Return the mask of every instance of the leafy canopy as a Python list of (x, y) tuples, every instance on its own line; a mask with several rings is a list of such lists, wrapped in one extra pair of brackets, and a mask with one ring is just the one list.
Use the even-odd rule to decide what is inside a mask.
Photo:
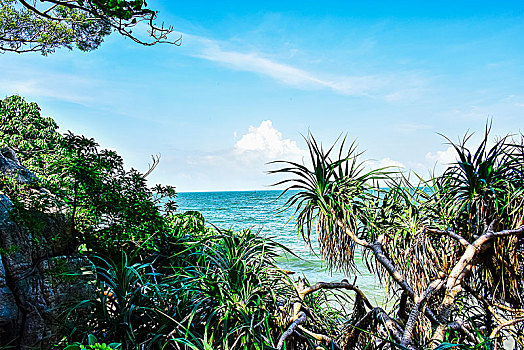
[[(148, 8), (146, 2), (142, 0), (34, 0), (0, 0), (0, 53), (10, 51), (19, 53), (30, 52), (39, 52), (44, 55), (54, 52), (56, 48), (64, 47), (71, 49), (75, 46), (82, 51), (90, 51), (98, 48), (105, 36), (114, 31), (139, 43), (147, 46), (162, 42), (167, 43), (180, 44), (181, 38), (169, 42), (168, 35), (173, 31), (171, 27), (167, 28), (155, 26), (154, 22), (158, 13)], [(141, 39), (133, 33), (132, 29), (141, 22), (148, 27), (149, 39)]]
[[(59, 133), (57, 124), (50, 118), (45, 118), (40, 115), (40, 109), (36, 103), (28, 103), (18, 96), (12, 96), (0, 101), (0, 147), (11, 147), (17, 154), (20, 162), (35, 174), (39, 179), (39, 186), (46, 188), (63, 201), (70, 207), (75, 232), (79, 241), (87, 244), (90, 249), (110, 255), (118, 253), (122, 250), (131, 249), (137, 241), (145, 240), (150, 236), (165, 230), (169, 224), (169, 215), (174, 213), (176, 206), (174, 202), (175, 192), (174, 187), (157, 185), (153, 188), (148, 187), (144, 175), (134, 169), (126, 170), (121, 157), (113, 151), (100, 149), (94, 140), (69, 133), (63, 135)], [(0, 190), (9, 191), (9, 182), (2, 181)], [(106, 244), (108, 242), (118, 242), (118, 247)], [(15, 196), (17, 191), (11, 191)]]

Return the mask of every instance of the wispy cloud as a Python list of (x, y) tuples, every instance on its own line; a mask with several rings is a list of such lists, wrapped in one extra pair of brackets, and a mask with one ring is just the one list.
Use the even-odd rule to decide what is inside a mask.
[(79, 87), (86, 89), (94, 89), (99, 86), (103, 86), (102, 82), (91, 79), (84, 78), (74, 75), (58, 73), (43, 73), (39, 72), (35, 69), (22, 70), (12, 71), (0, 78), (0, 91), (4, 91), (8, 94), (18, 94), (23, 96), (38, 97), (46, 97), (83, 105), (89, 105), (96, 99), (85, 92), (80, 91)]
[(436, 151), (435, 153), (429, 152), (426, 154), (425, 159), (431, 161), (436, 162), (440, 165), (447, 166), (457, 161), (457, 156), (456, 151), (453, 146), (449, 146), (446, 150), (442, 151)]
[(225, 44), (221, 42), (198, 36), (184, 34), (184, 43), (190, 47), (191, 51), (190, 55), (221, 64), (235, 70), (250, 72), (267, 76), (281, 83), (302, 89), (329, 89), (338, 94), (354, 96), (370, 96), (379, 89), (383, 88), (386, 79), (374, 75), (348, 76), (321, 74), (296, 67), (292, 65), (279, 62), (264, 55), (258, 52), (251, 52), (247, 53), (233, 50), (224, 49)]

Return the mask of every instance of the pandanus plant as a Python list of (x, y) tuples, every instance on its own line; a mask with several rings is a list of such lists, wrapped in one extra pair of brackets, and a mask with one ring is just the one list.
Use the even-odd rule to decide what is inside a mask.
[(274, 163), (282, 167), (271, 172), (284, 174), (288, 177), (277, 184), (287, 184), (286, 191), (297, 190), (286, 204), (296, 207), (295, 214), (299, 231), (307, 241), (316, 231), (321, 252), (330, 267), (353, 272), (355, 265), (355, 249), (363, 249), (366, 265), (388, 285), (387, 294), (396, 307), (389, 313), (368, 304), (358, 317), (353, 317), (339, 341), (347, 347), (401, 347), (411, 349), (442, 346), (461, 342), (462, 346), (488, 342), (496, 346), (509, 339), (523, 345), (522, 330), (524, 324), (523, 301), (522, 256), (517, 254), (522, 245), (524, 209), (522, 138), (508, 136), (498, 139), (489, 147), (489, 126), (480, 144), (473, 152), (468, 149), (469, 134), (456, 144), (448, 140), (455, 150), (457, 159), (443, 174), (424, 180), (416, 174), (407, 175), (387, 169), (366, 170), (366, 163), (361, 161), (354, 142), (347, 147), (344, 138), (335, 152), (336, 144), (326, 149), (309, 134), (306, 140), (311, 160), (310, 166), (293, 162), (279, 161)]

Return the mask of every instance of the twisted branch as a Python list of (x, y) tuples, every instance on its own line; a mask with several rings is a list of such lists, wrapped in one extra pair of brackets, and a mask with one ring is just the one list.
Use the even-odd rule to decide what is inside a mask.
[(444, 280), (437, 279), (430, 283), (425, 291), (422, 296), (416, 298), (415, 303), (410, 314), (407, 322), (405, 328), (404, 333), (402, 337), (401, 345), (404, 346), (412, 345), (412, 336), (413, 330), (420, 313), (420, 310), (424, 307), (431, 295), (438, 291), (444, 284)]
[(483, 251), (491, 240), (498, 237), (505, 237), (524, 233), (524, 225), (512, 230), (504, 230), (496, 232), (492, 230), (493, 225), (491, 224), (485, 234), (476, 239), (473, 243), (468, 246), (460, 259), (449, 274), (446, 284), (446, 293), (442, 303), (438, 317), (441, 322), (440, 326), (436, 329), (432, 338), (435, 342), (435, 344), (442, 342), (445, 332), (446, 322), (448, 319), (453, 305), (459, 293), (463, 290), (462, 285), (462, 281), (472, 267), (472, 262), (479, 252)]
[(324, 282), (319, 282), (300, 291), (298, 291), (299, 299), (303, 300), (305, 296), (311, 293), (321, 289), (345, 289), (354, 291), (359, 294), (366, 306), (370, 309), (374, 308), (364, 293), (357, 287), (349, 283), (345, 282), (330, 282), (332, 283)]
[(295, 331), (298, 326), (306, 322), (307, 317), (305, 313), (304, 312), (300, 312), (297, 319), (294, 320), (285, 332), (281, 336), (277, 345), (277, 350), (281, 350), (283, 346), (286, 339)]

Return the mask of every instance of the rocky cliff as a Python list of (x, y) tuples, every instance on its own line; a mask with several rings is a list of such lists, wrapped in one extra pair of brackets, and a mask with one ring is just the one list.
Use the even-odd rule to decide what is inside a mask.
[(40, 348), (50, 348), (60, 334), (60, 318), (64, 308), (84, 299), (92, 299), (95, 292), (93, 266), (89, 260), (75, 252), (76, 243), (72, 233), (70, 216), (66, 206), (44, 189), (39, 188), (37, 177), (17, 161), (16, 153), (9, 148), (0, 149), (0, 177), (2, 181), (12, 181), (25, 186), (29, 198), (47, 198), (46, 204), (36, 209), (29, 203), (24, 203), (23, 195), (11, 199), (0, 187), (0, 346), (12, 346), (17, 349)]

